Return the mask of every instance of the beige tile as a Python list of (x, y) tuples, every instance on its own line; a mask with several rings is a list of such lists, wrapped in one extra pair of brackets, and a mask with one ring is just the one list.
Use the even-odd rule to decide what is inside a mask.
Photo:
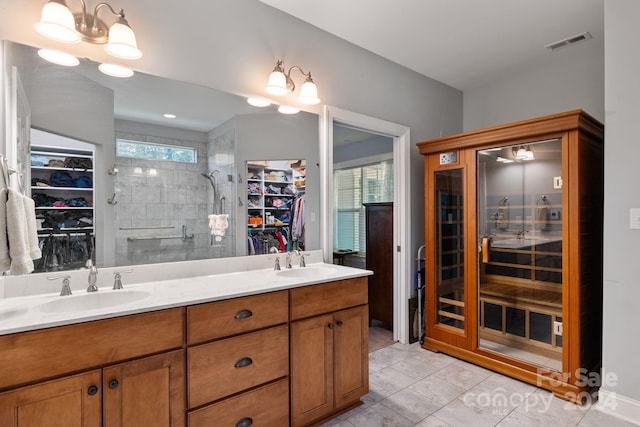
[(468, 426), (481, 427), (485, 426), (490, 427), (495, 426), (505, 415), (495, 414), (489, 409), (482, 407), (474, 406), (467, 404), (460, 399), (456, 399), (451, 402), (433, 414), (439, 419), (444, 421), (454, 426)]
[(640, 420), (638, 420), (638, 424), (634, 424), (630, 422), (603, 412), (592, 407), (585, 415), (578, 425), (578, 427), (600, 427), (604, 426), (611, 427), (636, 427), (640, 424)]
[(439, 408), (435, 408), (426, 401), (425, 396), (411, 389), (404, 389), (389, 396), (385, 399), (381, 401), (381, 404), (390, 408), (413, 422), (418, 422), (429, 416), (433, 411)]
[(368, 408), (363, 411), (348, 418), (347, 421), (357, 427), (412, 427), (414, 423), (388, 407), (380, 404), (377, 404)]

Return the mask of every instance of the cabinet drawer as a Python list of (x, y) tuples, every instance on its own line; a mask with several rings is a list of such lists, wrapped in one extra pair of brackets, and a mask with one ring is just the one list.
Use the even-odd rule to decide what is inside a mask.
[(297, 288), (290, 290), (291, 310), (291, 320), (296, 320), (360, 305), (367, 304), (368, 298), (368, 286), (366, 277), (357, 278), (337, 281), (328, 283)]
[(190, 408), (205, 404), (244, 390), (288, 375), (289, 365), (288, 325), (283, 325), (268, 329), (193, 347), (188, 349), (188, 403)]
[(266, 427), (280, 427), (288, 425), (289, 419), (289, 395), (288, 380), (284, 379), (277, 382), (259, 388), (192, 412), (188, 414), (188, 427), (208, 427), (212, 426), (229, 427), (239, 426), (244, 421), (245, 425), (252, 425)]
[(68, 373), (181, 347), (183, 343), (184, 316), (181, 308), (172, 309), (90, 322), (79, 324), (8, 335), (0, 336), (0, 390), (8, 387), (49, 378)]
[(284, 323), (288, 321), (288, 291), (282, 291), (267, 294), (245, 297), (188, 307), (187, 312), (187, 318), (188, 330), (187, 337), (189, 345), (217, 339)]

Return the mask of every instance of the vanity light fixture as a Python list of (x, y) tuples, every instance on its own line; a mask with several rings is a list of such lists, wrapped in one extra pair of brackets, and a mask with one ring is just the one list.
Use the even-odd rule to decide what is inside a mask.
[(284, 105), (282, 105), (278, 107), (278, 112), (282, 113), (283, 114), (296, 114), (300, 112), (300, 109), (296, 107)]
[(247, 102), (251, 105), (257, 107), (266, 107), (272, 104), (273, 103), (269, 100), (264, 98), (253, 97), (249, 97), (248, 99), (247, 97)]
[(166, 113), (162, 115), (164, 116), (163, 117), (167, 118), (168, 119), (175, 119), (177, 116), (174, 114), (170, 113)]
[(79, 59), (74, 56), (61, 51), (49, 49), (39, 49), (37, 53), (42, 58), (48, 61), (59, 65), (66, 66), (76, 66), (80, 63)]
[[(118, 13), (107, 3), (101, 2), (96, 5), (93, 14), (87, 13), (85, 0), (79, 0), (81, 5), (81, 12), (72, 13), (65, 0), (48, 0), (42, 10), (40, 21), (33, 25), (36, 31), (47, 38), (64, 43), (78, 43), (82, 40), (94, 44), (104, 44), (104, 48), (107, 53), (121, 59), (132, 60), (142, 58), (142, 52), (138, 49), (135, 35), (125, 18), (124, 10), (120, 9)], [(109, 27), (98, 17), (98, 12), (104, 7), (108, 8), (116, 18), (115, 22)], [(112, 75), (100, 68), (103, 73), (118, 77), (127, 77), (134, 74), (131, 70), (125, 73), (121, 70)], [(43, 56), (47, 60), (54, 61)]]
[(125, 78), (133, 76), (134, 72), (130, 68), (114, 64), (107, 63), (103, 63), (98, 66), (98, 68), (101, 72), (107, 75), (114, 77)]
[(533, 151), (531, 150), (529, 146), (521, 146), (517, 149), (513, 149), (514, 158), (517, 160), (521, 160), (526, 161), (533, 160), (535, 159)]
[(320, 103), (320, 99), (318, 98), (317, 87), (313, 81), (310, 73), (305, 73), (300, 66), (293, 65), (285, 74), (285, 68), (282, 60), (278, 60), (268, 79), (268, 82), (265, 91), (273, 95), (282, 96), (295, 91), (295, 84), (290, 76), (293, 69), (297, 69), (306, 78), (300, 90), (300, 95), (299, 100), (302, 104), (313, 105)]

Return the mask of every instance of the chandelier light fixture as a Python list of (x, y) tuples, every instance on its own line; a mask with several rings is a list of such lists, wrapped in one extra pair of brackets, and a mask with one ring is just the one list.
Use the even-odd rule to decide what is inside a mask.
[(521, 146), (517, 149), (514, 148), (512, 151), (515, 159), (517, 160), (521, 160), (526, 161), (533, 160), (535, 159), (534, 154), (530, 147), (527, 145), (525, 146)]
[[(107, 3), (97, 3), (92, 14), (88, 13), (85, 0), (79, 0), (81, 7), (81, 12), (72, 13), (65, 0), (50, 0), (43, 6), (40, 21), (33, 25), (38, 33), (52, 40), (64, 43), (78, 43), (82, 41), (94, 44), (104, 44), (104, 50), (109, 54), (119, 59), (134, 60), (142, 57), (142, 52), (138, 49), (135, 35), (125, 18), (123, 8), (117, 12)], [(108, 27), (98, 16), (99, 11), (106, 8), (115, 16), (115, 22)], [(118, 73), (122, 75), (132, 75), (132, 73)], [(74, 61), (64, 61), (69, 63)]]

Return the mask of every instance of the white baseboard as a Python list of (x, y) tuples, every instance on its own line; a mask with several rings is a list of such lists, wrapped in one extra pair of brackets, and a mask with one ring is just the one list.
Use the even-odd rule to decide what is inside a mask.
[(600, 389), (598, 393), (598, 401), (594, 408), (629, 422), (640, 426), (640, 401), (629, 398), (607, 390)]

